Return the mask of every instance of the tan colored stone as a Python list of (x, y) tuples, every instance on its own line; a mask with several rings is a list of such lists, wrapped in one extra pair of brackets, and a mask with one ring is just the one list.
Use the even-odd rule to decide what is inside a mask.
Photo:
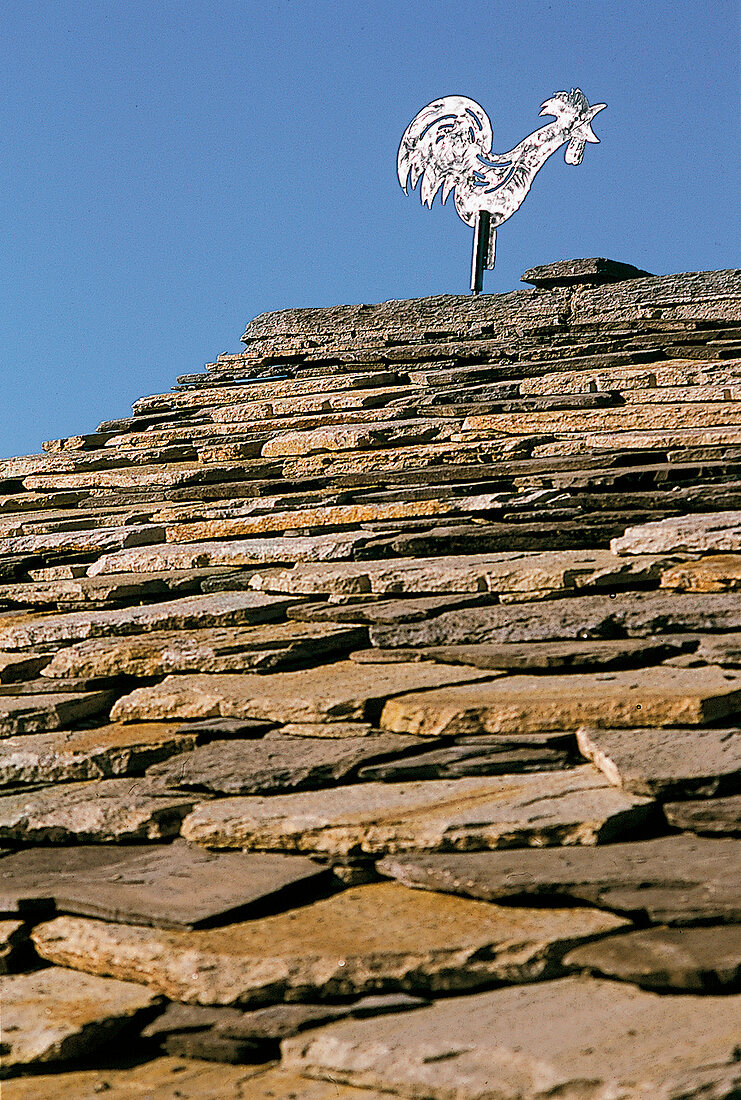
[(142, 771), (147, 767), (172, 755), (194, 748), (198, 740), (196, 735), (178, 731), (183, 728), (181, 723), (143, 723), (122, 725), (112, 724), (97, 728), (49, 733), (29, 734), (4, 740), (0, 746), (0, 784), (77, 781), (126, 775)]
[(427, 442), (434, 438), (441, 439), (448, 438), (459, 425), (455, 421), (420, 417), (410, 420), (399, 420), (385, 421), (380, 417), (370, 424), (323, 426), (307, 431), (290, 431), (276, 434), (262, 446), (263, 457), (282, 457), (327, 452), (365, 450), (388, 446)]
[(0, 652), (0, 684), (8, 684), (29, 679), (35, 676), (49, 663), (53, 656), (52, 652), (45, 653), (39, 652), (7, 653)]
[(280, 722), (317, 722), (337, 720), (364, 720), (370, 707), (377, 706), (388, 697), (411, 689), (465, 682), (497, 675), (457, 666), (411, 664), (375, 667), (372, 672), (349, 660), (295, 672), (279, 672), (267, 678), (257, 674), (223, 675), (197, 674), (168, 676), (161, 684), (137, 689), (117, 701), (111, 713), (112, 719), (124, 721), (185, 718), (234, 717), (264, 718)]
[(541, 412), (499, 413), (468, 416), (463, 425), (463, 432), (484, 432), (497, 431), (517, 434), (612, 431), (658, 430), (682, 428), (699, 428), (741, 424), (741, 402), (726, 401), (721, 404), (690, 403), (668, 407), (662, 404), (630, 405), (614, 409), (584, 410), (571, 410), (553, 409)]
[(732, 361), (721, 364), (688, 359), (675, 359), (634, 367), (614, 367), (608, 370), (564, 370), (521, 380), (519, 389), (521, 395), (568, 393), (583, 393), (608, 390), (619, 391), (626, 401), (635, 393), (646, 394), (648, 399), (665, 388), (705, 385), (721, 386), (728, 383), (729, 377), (737, 377), (737, 367), (732, 367)]
[(741, 1087), (741, 1072), (736, 1053), (741, 1024), (741, 997), (662, 996), (626, 985), (597, 979), (568, 978), (485, 992), (465, 998), (447, 999), (405, 1015), (362, 1021), (340, 1021), (319, 1030), (283, 1041), (284, 1064), (308, 1075), (430, 1100), (544, 1100), (548, 1097), (577, 1097), (581, 1100), (686, 1100), (731, 1098)]
[(618, 558), (607, 550), (568, 550), (540, 553), (516, 552), (475, 555), (340, 563), (320, 566), (299, 564), (290, 570), (275, 570), (265, 574), (258, 571), (251, 580), (251, 586), (262, 591), (311, 594), (406, 594), (457, 592), (520, 592), (528, 596), (539, 589), (550, 593), (561, 589), (610, 587), (626, 583), (638, 583), (658, 576), (667, 559), (648, 556), (628, 559), (636, 565), (633, 570), (624, 568), (626, 560)]
[(115, 698), (115, 692), (107, 690), (90, 691), (83, 693), (64, 690), (61, 684), (59, 691), (55, 693), (32, 695), (0, 696), (0, 738), (13, 737), (17, 735), (59, 729), (65, 725), (100, 713), (108, 709)]
[(144, 551), (129, 550), (102, 555), (88, 570), (90, 576), (128, 572), (145, 573), (159, 571), (221, 565), (228, 566), (256, 565), (263, 562), (312, 561), (332, 561), (350, 558), (355, 546), (368, 541), (368, 532), (349, 531), (315, 536), (259, 538), (241, 540), (202, 542), (160, 545)]
[(0, 1057), (0, 1072), (43, 1063), (70, 1061), (85, 1055), (116, 1034), (130, 1021), (157, 1001), (150, 991), (135, 983), (127, 983), (55, 967), (3, 978), (3, 1051)]
[(293, 480), (309, 479), (313, 477), (400, 471), (446, 465), (460, 465), (514, 456), (542, 441), (540, 436), (528, 441), (522, 437), (509, 437), (502, 435), (494, 438), (469, 442), (449, 442), (425, 444), (412, 447), (397, 447), (386, 450), (380, 449), (355, 453), (323, 454), (286, 460), (283, 465), (283, 474), (285, 478)]
[(152, 525), (100, 528), (87, 531), (65, 531), (49, 534), (37, 534), (0, 538), (0, 554), (17, 555), (28, 555), (54, 552), (77, 553), (90, 553), (116, 550), (121, 548), (146, 545), (163, 541), (165, 536), (164, 528)]
[(286, 1071), (262, 1065), (234, 1065), (197, 1059), (165, 1056), (128, 1068), (87, 1069), (17, 1078), (3, 1082), (3, 1100), (38, 1100), (42, 1097), (53, 1097), (57, 1100), (99, 1100), (102, 1093), (107, 1100), (236, 1100), (388, 1100), (388, 1094), (366, 1089), (361, 1090), (331, 1082), (307, 1079), (295, 1071)]
[(473, 685), (464, 685), (415, 693), (392, 699), (384, 706), (381, 728), (420, 735), (523, 732), (556, 729), (576, 729), (584, 723), (602, 728), (684, 725), (700, 725), (741, 710), (741, 674), (710, 666), (690, 669), (664, 667), (563, 676), (513, 676)]
[(11, 650), (42, 644), (67, 642), (112, 635), (131, 635), (150, 631), (266, 622), (282, 618), (291, 602), (290, 598), (272, 597), (252, 592), (236, 592), (193, 596), (152, 604), (119, 609), (42, 616), (28, 619), (23, 625), (0, 627), (0, 649)]
[(624, 919), (592, 909), (533, 909), (506, 907), (444, 895), (411, 891), (394, 883), (376, 883), (350, 888), (330, 898), (280, 914), (213, 929), (190, 931), (150, 929), (64, 916), (36, 927), (32, 934), (38, 952), (47, 960), (93, 973), (140, 981), (175, 1000), (203, 1004), (258, 1004), (266, 1001), (336, 997), (397, 990), (445, 992), (479, 988), (496, 980), (529, 981), (545, 973), (566, 945), (628, 926)]
[(271, 532), (355, 525), (375, 521), (453, 514), (470, 511), (484, 511), (492, 507), (495, 498), (491, 496), (455, 498), (451, 501), (441, 500), (404, 501), (387, 503), (338, 505), (293, 511), (275, 512), (260, 516), (178, 524), (167, 526), (167, 542), (174, 543), (265, 534)]
[(741, 428), (735, 427), (717, 428), (667, 428), (662, 430), (582, 432), (560, 438), (554, 442), (537, 442), (532, 449), (532, 457), (548, 457), (581, 454), (591, 454), (601, 451), (616, 451), (680, 449), (694, 446), (717, 447), (741, 444)]
[(741, 511), (729, 511), (672, 517), (627, 528), (622, 537), (611, 540), (611, 550), (617, 554), (642, 554), (647, 553), (727, 551), (734, 552), (741, 549)]
[(678, 564), (662, 573), (660, 587), (684, 591), (695, 591), (710, 592), (736, 590), (741, 588), (741, 554), (708, 555), (696, 561)]
[(177, 835), (182, 819), (192, 807), (195, 799), (187, 794), (160, 793), (141, 781), (125, 777), (87, 782), (76, 782), (0, 796), (0, 840), (30, 843), (103, 843), (140, 840), (159, 840)]
[(593, 844), (641, 826), (652, 803), (645, 799), (628, 795), (610, 786), (595, 768), (584, 766), (569, 771), (398, 783), (364, 783), (331, 789), (265, 797), (247, 796), (202, 803), (185, 820), (181, 831), (187, 839), (212, 847), (328, 853), (339, 855), (380, 854), (403, 851), (472, 850), (519, 846), (561, 844)]
[(120, 675), (147, 677), (182, 672), (270, 671), (303, 662), (316, 664), (330, 654), (345, 652), (367, 639), (366, 631), (360, 626), (325, 623), (300, 623), (290, 622), (239, 628), (215, 628), (198, 630), (153, 632), (124, 638), (90, 639), (60, 650), (44, 670), (44, 676), (55, 678), (86, 676), (94, 679)]

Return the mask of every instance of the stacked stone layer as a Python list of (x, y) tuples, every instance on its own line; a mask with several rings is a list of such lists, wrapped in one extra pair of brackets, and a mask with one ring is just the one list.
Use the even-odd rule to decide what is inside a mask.
[(93, 432), (44, 444), (44, 453), (0, 461), (0, 965), (4, 970), (3, 1097), (20, 1100), (43, 1095), (328, 1100), (393, 1096), (475, 1100), (729, 1098), (741, 1092), (741, 726), (741, 280), (739, 271), (634, 278), (600, 260), (528, 272), (537, 290), (264, 314), (247, 325), (242, 354), (224, 356)]

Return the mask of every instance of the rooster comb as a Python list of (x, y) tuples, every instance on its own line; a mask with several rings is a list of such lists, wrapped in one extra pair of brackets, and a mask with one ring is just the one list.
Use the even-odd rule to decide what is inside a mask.
[(589, 108), (589, 103), (585, 95), (580, 89), (576, 88), (569, 91), (557, 91), (552, 98), (560, 100), (579, 111)]

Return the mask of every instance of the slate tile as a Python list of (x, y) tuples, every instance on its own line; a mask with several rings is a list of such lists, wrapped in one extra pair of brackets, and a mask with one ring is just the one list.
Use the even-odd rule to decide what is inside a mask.
[[(580, 641), (505, 643), (483, 643), (467, 645), (433, 646), (422, 646), (414, 650), (401, 650), (410, 660), (413, 653), (420, 659), (427, 659), (450, 664), (465, 664), (480, 668), (529, 671), (576, 670), (646, 666), (656, 664), (675, 654), (696, 649), (698, 643), (695, 637), (676, 635), (670, 637), (638, 639), (596, 639)], [(367, 660), (393, 657), (395, 650), (360, 651)], [(351, 659), (358, 660), (361, 654), (351, 654)]]
[(206, 790), (221, 794), (252, 794), (330, 786), (348, 779), (361, 765), (415, 750), (419, 745), (419, 739), (391, 734), (373, 734), (369, 736), (337, 738), (283, 736), (277, 733), (255, 741), (214, 741), (193, 751), (185, 758), (156, 765), (148, 770), (148, 777), (165, 788)]
[(727, 993), (741, 990), (741, 925), (733, 924), (716, 927), (665, 928), (661, 927), (631, 932), (624, 935), (605, 937), (596, 942), (578, 947), (565, 957), (564, 964), (594, 974), (633, 983), (643, 988), (661, 991), (685, 991), (711, 993)]
[(4, 1048), (0, 1057), (0, 1075), (49, 1062), (60, 1062), (74, 1060), (89, 1053), (120, 1031), (128, 1021), (137, 1017), (157, 1002), (157, 998), (147, 989), (139, 984), (119, 981), (57, 967), (52, 967), (29, 973), (4, 977), (3, 1010)]
[(613, 540), (610, 548), (617, 554), (684, 552), (735, 552), (741, 550), (741, 512), (724, 511), (697, 515), (679, 516), (628, 528), (621, 537)]
[(61, 691), (36, 695), (0, 696), (0, 738), (12, 737), (22, 734), (59, 729), (67, 724), (91, 717), (107, 710), (116, 697), (114, 692), (106, 689), (100, 689), (93, 691), (78, 693)]
[(549, 844), (593, 844), (644, 828), (652, 813), (653, 802), (614, 789), (589, 765), (562, 772), (396, 783), (363, 783), (323, 790), (261, 796), (243, 796), (202, 803), (184, 820), (182, 832), (186, 838), (211, 847), (314, 852), (343, 856), (416, 850), (480, 849)]
[(741, 836), (741, 794), (726, 797), (665, 803), (663, 807), (666, 818), (670, 825), (702, 835), (714, 835)]
[(198, 1004), (257, 1006), (281, 1000), (311, 1000), (397, 991), (421, 993), (469, 990), (498, 980), (529, 981), (553, 968), (565, 947), (626, 926), (620, 918), (590, 909), (516, 909), (435, 894), (411, 892), (391, 882), (354, 887), (300, 909), (220, 928), (187, 932), (145, 928), (66, 916), (36, 926), (32, 934), (38, 953), (50, 961), (143, 982), (173, 999)]
[(577, 733), (578, 746), (583, 755), (594, 763), (612, 783), (633, 793), (673, 799), (697, 796), (709, 797), (737, 791), (741, 785), (741, 730), (737, 728), (690, 729), (680, 728), (618, 730), (582, 728)]
[(741, 916), (741, 843), (732, 839), (708, 839), (686, 834), (616, 843), (597, 847), (567, 847), (538, 850), (438, 853), (408, 853), (384, 856), (376, 865), (378, 871), (412, 887), (455, 893), (490, 901), (541, 899), (553, 901), (568, 899), (579, 904), (591, 904), (618, 911), (645, 921), (684, 924), (709, 920), (737, 922)]
[(564, 751), (542, 746), (523, 747), (481, 737), (478, 744), (455, 745), (411, 755), (390, 762), (363, 766), (358, 773), (359, 779), (367, 781), (398, 782), (410, 780), (455, 778), (468, 776), (510, 774), (529, 772), (544, 772), (568, 768), (573, 762), (573, 757)]
[(81, 846), (75, 848), (26, 850), (10, 856), (0, 864), (0, 906), (7, 912), (49, 912), (52, 905), (59, 912), (158, 927), (187, 928), (211, 924), (262, 911), (268, 906), (299, 904), (326, 889), (330, 876), (326, 868), (303, 857), (270, 854), (214, 853), (177, 841), (168, 845), (133, 845), (121, 848)]
[(283, 1064), (309, 1075), (431, 1100), (479, 1100), (488, 1094), (521, 1100), (538, 1100), (546, 1094), (579, 1095), (580, 1100), (598, 1100), (609, 1095), (633, 1098), (732, 1096), (741, 1086), (741, 1072), (736, 1053), (741, 1020), (741, 997), (662, 996), (624, 984), (596, 979), (566, 978), (489, 991), (464, 998), (447, 999), (409, 1015), (369, 1021), (340, 1021), (315, 1032), (283, 1041)]
[(0, 840), (30, 843), (103, 843), (123, 841), (164, 839), (178, 834), (181, 821), (194, 804), (194, 798), (185, 794), (158, 793), (140, 779), (117, 778), (88, 782), (72, 782), (25, 792), (0, 795)]

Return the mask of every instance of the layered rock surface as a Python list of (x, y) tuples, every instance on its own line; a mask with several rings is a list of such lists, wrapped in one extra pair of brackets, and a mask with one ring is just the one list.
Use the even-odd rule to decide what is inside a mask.
[(384, 1096), (525, 1100), (578, 1093), (580, 1100), (723, 1100), (737, 1095), (741, 960), (741, 286), (738, 271), (653, 277), (628, 266), (592, 259), (529, 271), (533, 291), (267, 313), (246, 326), (244, 349), (179, 378), (171, 392), (140, 398), (130, 415), (0, 464), (0, 958), (8, 987), (2, 1069), (8, 1100), (48, 1095), (372, 1100)]

